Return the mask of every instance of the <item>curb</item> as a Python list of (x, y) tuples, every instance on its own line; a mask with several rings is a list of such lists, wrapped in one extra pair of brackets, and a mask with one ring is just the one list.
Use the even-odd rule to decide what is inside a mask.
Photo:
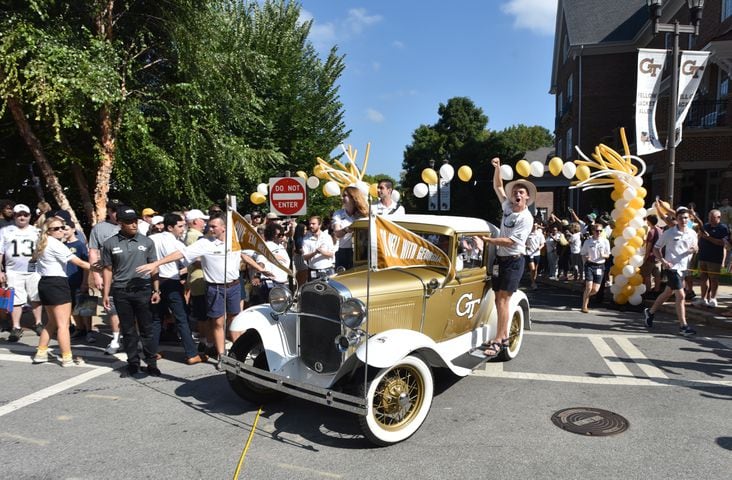
[[(691, 321), (697, 324), (703, 324), (722, 328), (732, 330), (732, 319), (721, 315), (717, 315), (712, 311), (708, 311), (702, 310), (696, 307), (687, 305), (686, 313), (687, 321)], [(556, 280), (551, 280), (547, 278), (538, 277), (536, 281), (539, 283), (580, 293), (585, 289), (581, 283)], [(659, 311), (665, 314), (676, 315), (674, 302), (666, 302), (660, 307)], [(605, 289), (605, 302), (610, 302), (613, 307), (623, 308), (623, 306), (616, 305), (612, 302), (609, 289)], [(653, 303), (655, 299), (644, 299), (643, 305), (650, 307)]]

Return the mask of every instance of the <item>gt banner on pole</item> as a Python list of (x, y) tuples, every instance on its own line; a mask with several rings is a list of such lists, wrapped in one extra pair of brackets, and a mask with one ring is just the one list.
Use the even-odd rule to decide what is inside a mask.
[(265, 241), (249, 223), (236, 211), (227, 210), (227, 232), (229, 232), (229, 247), (230, 251), (252, 250), (264, 256), (270, 263), (286, 272), (289, 275), (294, 276), (293, 272), (283, 265), (278, 260), (266, 245)]
[(445, 268), (446, 272), (445, 284), (453, 278), (455, 273), (450, 259), (439, 247), (428, 241), (379, 215), (371, 216), (371, 265), (374, 270), (381, 270), (399, 267), (416, 267), (421, 266)]
[(711, 52), (707, 51), (681, 51), (679, 78), (679, 83), (676, 114), (675, 133), (675, 146), (679, 145), (682, 139), (682, 125), (687, 115), (694, 97), (697, 90)]
[(636, 116), (636, 141), (637, 155), (645, 155), (665, 149), (659, 140), (655, 120), (657, 104), (662, 72), (666, 61), (667, 51), (655, 49), (639, 49), (637, 71)]

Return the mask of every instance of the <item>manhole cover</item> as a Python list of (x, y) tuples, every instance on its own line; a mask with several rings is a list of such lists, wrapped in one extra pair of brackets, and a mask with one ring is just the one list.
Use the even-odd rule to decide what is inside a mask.
[(590, 436), (605, 436), (617, 434), (627, 430), (629, 423), (624, 417), (612, 412), (600, 409), (592, 408), (579, 407), (561, 410), (552, 415), (552, 422), (557, 426), (569, 432)]

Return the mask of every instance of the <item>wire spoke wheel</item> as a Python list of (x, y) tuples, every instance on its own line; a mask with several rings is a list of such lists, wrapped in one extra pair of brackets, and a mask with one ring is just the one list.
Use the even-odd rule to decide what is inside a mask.
[(518, 354), (522, 344), (524, 331), (524, 312), (520, 306), (516, 306), (515, 309), (511, 313), (509, 328), (509, 345), (501, 354), (499, 358), (504, 361), (510, 360), (516, 357)]

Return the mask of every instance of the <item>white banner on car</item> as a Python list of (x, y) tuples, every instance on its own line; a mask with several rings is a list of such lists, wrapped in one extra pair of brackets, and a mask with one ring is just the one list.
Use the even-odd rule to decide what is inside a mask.
[(667, 54), (667, 50), (649, 49), (639, 49), (637, 65), (637, 78), (636, 111), (635, 119), (636, 123), (636, 155), (643, 155), (649, 154), (665, 149), (659, 140), (655, 120), (658, 97), (662, 74)]
[(710, 53), (709, 51), (681, 51), (679, 78), (675, 130), (675, 146), (679, 145), (682, 139), (682, 125), (687, 115), (705, 69)]

